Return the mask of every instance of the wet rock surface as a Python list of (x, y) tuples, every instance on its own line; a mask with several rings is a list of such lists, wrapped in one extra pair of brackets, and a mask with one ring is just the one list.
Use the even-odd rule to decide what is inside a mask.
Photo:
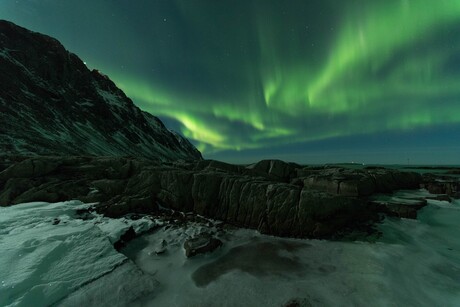
[[(419, 174), (379, 168), (373, 169), (348, 169), (344, 167), (304, 167), (275, 160), (266, 160), (251, 166), (237, 166), (217, 161), (205, 160), (194, 162), (178, 162), (160, 163), (156, 161), (126, 157), (45, 157), (1, 156), (0, 161), (0, 205), (5, 206), (34, 201), (46, 201), (50, 202), (77, 199), (89, 203), (97, 203), (95, 210), (110, 217), (118, 217), (132, 213), (145, 214), (158, 213), (161, 208), (167, 208), (179, 212), (188, 212), (219, 220), (226, 224), (256, 229), (262, 233), (280, 236), (320, 238), (330, 238), (348, 229), (355, 229), (379, 219), (379, 214), (409, 218), (416, 218), (416, 211), (424, 206), (424, 200), (378, 202), (372, 199), (371, 195), (403, 189), (437, 186), (451, 186), (450, 194), (443, 189), (430, 191), (444, 193), (438, 196), (444, 199), (455, 196), (458, 185), (451, 176), (449, 181), (432, 175), (423, 177)], [(173, 219), (185, 220), (179, 213)]]

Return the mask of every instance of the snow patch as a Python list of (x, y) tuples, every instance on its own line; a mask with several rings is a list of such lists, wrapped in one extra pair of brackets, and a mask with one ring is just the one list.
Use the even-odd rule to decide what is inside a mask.
[(115, 106), (122, 108), (124, 105), (122, 101), (118, 96), (113, 94), (113, 93), (103, 90), (98, 87), (97, 86), (97, 91), (102, 98), (110, 105)]

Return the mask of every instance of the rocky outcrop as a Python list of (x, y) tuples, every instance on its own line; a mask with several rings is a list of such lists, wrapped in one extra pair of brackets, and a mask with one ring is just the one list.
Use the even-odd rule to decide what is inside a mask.
[(442, 176), (430, 174), (424, 174), (424, 180), (423, 187), (427, 189), (430, 193), (437, 194), (444, 194), (450, 197), (459, 198), (460, 196), (460, 181), (458, 176), (448, 176), (444, 175)]
[(414, 189), (419, 187), (423, 180), (420, 174), (412, 172), (404, 172), (388, 169), (374, 168), (376, 169), (351, 169), (332, 167), (333, 168), (319, 169), (309, 172), (303, 172), (309, 175), (303, 179), (304, 186), (313, 189), (324, 191), (333, 194), (356, 197), (367, 196), (377, 193), (388, 193), (398, 189)]
[(401, 218), (417, 219), (417, 211), (426, 206), (427, 204), (426, 199), (399, 199), (395, 198), (388, 201), (384, 201), (378, 200), (371, 201), (371, 205), (375, 206), (376, 211), (384, 213), (389, 216), (393, 216)]
[[(342, 232), (376, 220), (379, 213), (402, 217), (412, 217), (421, 206), (407, 207), (407, 203), (372, 203), (367, 196), (377, 192), (416, 187), (421, 177), (416, 174), (383, 169), (367, 170), (356, 170), (334, 167), (308, 169), (278, 161), (261, 162), (258, 167), (251, 166), (247, 167), (232, 165), (217, 161), (158, 163), (147, 160), (130, 158), (86, 157), (13, 157), (0, 157), (0, 206), (33, 201), (47, 201), (51, 202), (75, 199), (90, 203), (97, 202), (96, 210), (110, 217), (117, 217), (132, 213), (156, 213), (164, 207), (177, 211), (196, 214), (215, 219), (237, 226), (257, 229), (263, 233), (281, 236), (323, 238), (333, 237)], [(274, 169), (285, 169), (278, 172)]]
[[(159, 119), (148, 113), (142, 111), (106, 76), (96, 70), (90, 71), (76, 55), (69, 52), (56, 40), (48, 36), (32, 32), (6, 21), (0, 20), (0, 150), (3, 154), (40, 155), (59, 155), (135, 156), (161, 161), (201, 159), (201, 154), (190, 142), (176, 133), (168, 130)], [(25, 171), (32, 171), (35, 166), (39, 172), (40, 165), (18, 166)]]

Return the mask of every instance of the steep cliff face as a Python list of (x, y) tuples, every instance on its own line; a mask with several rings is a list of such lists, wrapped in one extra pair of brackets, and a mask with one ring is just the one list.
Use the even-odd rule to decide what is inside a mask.
[(76, 55), (69, 52), (56, 40), (50, 37), (24, 29), (9, 22), (0, 20), (0, 151), (5, 154), (48, 155), (78, 155), (135, 156), (164, 161), (181, 159), (188, 160), (201, 159), (201, 154), (190, 142), (176, 133), (169, 131), (157, 117), (142, 111), (106, 76), (96, 70), (90, 71)]

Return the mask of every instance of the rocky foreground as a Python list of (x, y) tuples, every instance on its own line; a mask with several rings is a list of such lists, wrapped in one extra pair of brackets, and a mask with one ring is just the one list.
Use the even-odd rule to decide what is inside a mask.
[(249, 166), (233, 165), (211, 160), (192, 162), (160, 163), (141, 159), (105, 157), (19, 157), (5, 156), (0, 159), (0, 205), (5, 206), (34, 201), (54, 202), (75, 199), (88, 203), (97, 203), (96, 210), (110, 217), (119, 217), (129, 213), (154, 213), (166, 208), (187, 213), (189, 212), (218, 220), (236, 226), (256, 229), (265, 234), (280, 236), (318, 238), (331, 238), (376, 221), (381, 214), (410, 218), (416, 218), (416, 211), (427, 204), (424, 198), (384, 201), (375, 199), (375, 195), (402, 189), (417, 189), (424, 187), (433, 193), (439, 194), (437, 198), (447, 200), (458, 195), (460, 184), (455, 178), (430, 175), (380, 168), (353, 169), (335, 166), (306, 167), (277, 160), (265, 160)]

